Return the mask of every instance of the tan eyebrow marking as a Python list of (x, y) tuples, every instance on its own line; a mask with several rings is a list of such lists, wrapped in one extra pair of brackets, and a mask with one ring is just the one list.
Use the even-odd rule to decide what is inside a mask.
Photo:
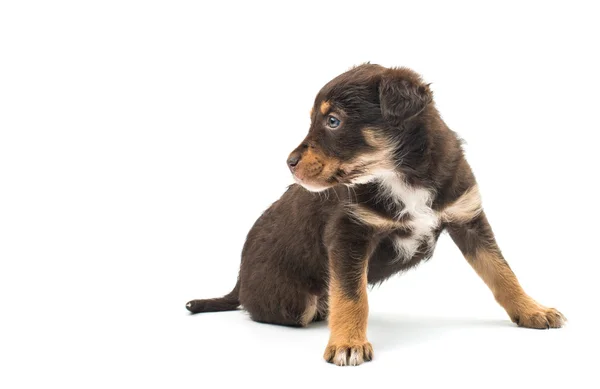
[(331, 105), (329, 101), (323, 101), (320, 106), (320, 111), (324, 116), (329, 110)]
[(311, 107), (310, 112), (310, 117), (312, 118), (313, 113), (314, 111), (314, 107)]

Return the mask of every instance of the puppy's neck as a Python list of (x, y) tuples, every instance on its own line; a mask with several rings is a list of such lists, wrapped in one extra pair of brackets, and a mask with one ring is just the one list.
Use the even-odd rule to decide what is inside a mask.
[(381, 175), (376, 179), (378, 184), (382, 191), (382, 195), (396, 201), (401, 201), (408, 208), (414, 208), (431, 207), (433, 200), (433, 193), (428, 189), (411, 185), (407, 182), (406, 178), (402, 173), (396, 172), (391, 172), (386, 174)]

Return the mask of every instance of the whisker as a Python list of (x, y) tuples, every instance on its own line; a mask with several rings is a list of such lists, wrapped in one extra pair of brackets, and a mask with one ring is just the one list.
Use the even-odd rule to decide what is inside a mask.
[(334, 189), (336, 188), (332, 188), (332, 190), (335, 194), (338, 200), (338, 202), (342, 202), (341, 201), (337, 193), (337, 190)]

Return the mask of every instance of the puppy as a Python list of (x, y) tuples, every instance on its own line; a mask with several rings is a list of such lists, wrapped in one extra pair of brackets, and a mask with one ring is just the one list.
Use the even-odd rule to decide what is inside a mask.
[(301, 327), (328, 318), (331, 337), (323, 355), (326, 361), (339, 365), (358, 365), (373, 358), (373, 349), (366, 336), (368, 312), (367, 285), (378, 283), (431, 257), (440, 233), (447, 231), (476, 272), (488, 286), (511, 320), (520, 326), (539, 329), (561, 327), (566, 319), (558, 310), (543, 306), (526, 294), (501, 253), (482, 207), (477, 183), (463, 153), (459, 138), (442, 120), (434, 104), (431, 91), (418, 74), (406, 68), (386, 68), (371, 63), (353, 68), (330, 81), (318, 94), (311, 112), (311, 125), (307, 136), (289, 156), (287, 163), (297, 184), (291, 185), (281, 198), (262, 214), (251, 229), (243, 248), (238, 281), (233, 290), (222, 298), (189, 301), (186, 306), (191, 313), (232, 310), (242, 305), (254, 321)]

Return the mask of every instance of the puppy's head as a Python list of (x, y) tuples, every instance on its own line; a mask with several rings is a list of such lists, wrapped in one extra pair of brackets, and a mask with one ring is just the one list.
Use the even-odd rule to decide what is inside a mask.
[(397, 68), (389, 69), (373, 64), (366, 64), (354, 68), (334, 79), (324, 86), (318, 94), (311, 112), (311, 125), (308, 134), (301, 144), (290, 154), (287, 163), (296, 181), (307, 189), (313, 191), (321, 191), (338, 184), (350, 185), (367, 182), (384, 173), (393, 171), (401, 162), (398, 149), (408, 140), (403, 138), (407, 124), (421, 115), (432, 101), (431, 91), (418, 74), (406, 68)]

